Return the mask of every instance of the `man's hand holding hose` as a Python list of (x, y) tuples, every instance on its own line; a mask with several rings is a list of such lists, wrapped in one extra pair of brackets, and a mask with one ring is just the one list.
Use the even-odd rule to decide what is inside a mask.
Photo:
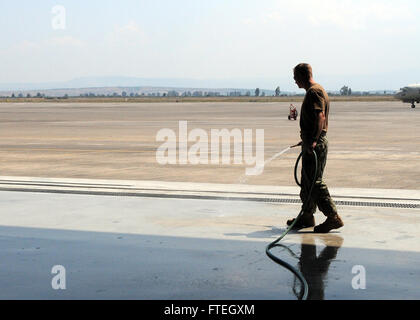
[[(312, 154), (312, 153), (315, 148), (317, 144), (316, 140), (315, 142), (312, 143), (312, 145), (305, 145), (304, 143), (304, 148), (307, 153)], [(293, 148), (298, 147), (303, 145), (303, 142), (302, 141), (297, 144), (290, 147), (291, 148)], [(306, 149), (305, 146), (308, 146)]]

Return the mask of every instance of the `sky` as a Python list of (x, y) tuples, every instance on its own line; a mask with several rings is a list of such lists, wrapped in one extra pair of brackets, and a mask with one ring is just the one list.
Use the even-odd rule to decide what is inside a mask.
[(2, 18), (0, 22), (0, 83), (33, 83), (65, 81), (82, 77), (123, 76), (145, 78), (164, 78), (210, 80), (226, 87), (260, 87), (273, 90), (278, 84), (284, 90), (297, 90), (293, 80), (292, 69), (297, 63), (306, 62), (313, 66), (315, 80), (331, 90), (338, 90), (345, 84), (356, 90), (396, 89), (408, 84), (420, 82), (420, 20), (418, 15), (420, 4), (419, 0), (352, 0), (297, 0), (291, 1), (269, 0), (88, 0), (35, 1), (31, 0), (1, 0), (0, 7)]

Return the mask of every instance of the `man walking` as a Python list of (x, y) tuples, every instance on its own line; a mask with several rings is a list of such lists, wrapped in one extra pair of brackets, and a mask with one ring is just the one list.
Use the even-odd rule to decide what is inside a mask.
[[(301, 108), (300, 117), (300, 124), (302, 144), (302, 172), (300, 197), (304, 205), (302, 215), (295, 225), (294, 229), (301, 229), (315, 226), (314, 214), (317, 206), (327, 218), (325, 222), (315, 227), (313, 232), (320, 233), (327, 233), (331, 230), (341, 228), (344, 224), (338, 214), (335, 204), (330, 195), (327, 186), (322, 178), (327, 159), (328, 147), (327, 133), (328, 129), (328, 117), (330, 104), (328, 95), (322, 86), (316, 83), (313, 78), (311, 65), (303, 63), (298, 65), (294, 69), (294, 79), (298, 87), (306, 90), (306, 94)], [(318, 160), (318, 169), (316, 173), (316, 181), (312, 193), (309, 194), (315, 172), (315, 163), (313, 151), (316, 152)], [(286, 221), (289, 226), (293, 223), (294, 219)]]

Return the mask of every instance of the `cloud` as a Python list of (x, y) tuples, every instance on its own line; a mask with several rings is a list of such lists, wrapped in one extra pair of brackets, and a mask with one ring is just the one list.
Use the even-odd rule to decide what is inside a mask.
[(310, 11), (306, 12), (311, 22), (315, 25), (319, 25), (326, 24), (339, 27), (344, 29), (357, 30), (362, 30), (366, 28), (369, 23), (384, 22), (389, 22), (394, 20), (398, 20), (402, 18), (406, 19), (411, 13), (403, 7), (391, 3), (373, 2), (354, 3), (349, 1), (343, 1), (323, 0), (319, 5), (310, 7)]
[(24, 40), (23, 41), (13, 45), (13, 46), (10, 47), (11, 50), (15, 50), (18, 52), (26, 52), (35, 50), (40, 48), (40, 44), (37, 43), (32, 41)]
[[(414, 19), (413, 11), (409, 6), (399, 2), (367, 1), (333, 0), (320, 0), (316, 1), (310, 0), (297, 0), (293, 1), (278, 1), (276, 8), (263, 16), (263, 22), (268, 23), (289, 24), (308, 24), (314, 27), (335, 27), (347, 30), (364, 30), (370, 25), (382, 22), (390, 22)], [(289, 18), (294, 17), (294, 22)]]
[(116, 26), (113, 31), (106, 36), (106, 42), (112, 44), (130, 44), (132, 45), (141, 44), (145, 41), (146, 37), (145, 33), (139, 26), (136, 22), (132, 21), (122, 26)]
[(55, 37), (49, 38), (36, 42), (27, 40), (23, 40), (9, 47), (8, 51), (13, 53), (14, 52), (24, 54), (43, 51), (45, 49), (50, 50), (54, 48), (65, 47), (80, 47), (84, 46), (84, 42), (79, 39), (71, 36), (62, 36), (60, 37)]
[(57, 46), (68, 46), (79, 47), (84, 45), (83, 41), (81, 41), (81, 40), (71, 36), (63, 36), (59, 37), (54, 37), (46, 41), (47, 44)]
[(119, 27), (116, 28), (116, 32), (122, 34), (142, 34), (142, 33), (138, 25), (134, 21), (130, 21), (129, 23), (123, 26)]

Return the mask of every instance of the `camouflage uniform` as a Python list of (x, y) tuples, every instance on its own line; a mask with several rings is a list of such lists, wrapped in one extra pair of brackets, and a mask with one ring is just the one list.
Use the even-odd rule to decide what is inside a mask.
[(308, 201), (307, 206), (303, 208), (303, 215), (307, 217), (311, 216), (315, 213), (317, 206), (327, 217), (337, 215), (337, 210), (335, 204), (330, 195), (327, 186), (323, 180), (323, 174), (326, 163), (328, 150), (328, 141), (325, 133), (323, 131), (317, 142), (315, 149), (318, 159), (318, 168), (316, 181), (309, 201), (308, 198), (314, 175), (315, 167), (314, 157), (312, 153), (307, 153), (302, 146), (303, 155), (302, 158), (301, 183), (301, 187), (300, 198), (304, 204)]
[[(303, 203), (301, 221), (293, 226), (298, 229), (314, 226), (314, 232), (319, 233), (327, 233), (331, 230), (340, 228), (345, 225), (339, 216), (335, 205), (323, 180), (323, 173), (326, 165), (328, 149), (328, 141), (326, 137), (328, 130), (328, 120), (330, 105), (329, 97), (323, 87), (316, 83), (312, 83), (306, 90), (306, 94), (301, 108), (300, 123), (303, 156), (302, 154), (302, 166), (301, 191), (300, 196)], [(327, 218), (325, 222), (315, 227), (314, 213), (317, 207), (322, 211)], [(318, 169), (315, 174), (315, 163), (312, 148), (315, 141), (316, 143), (314, 150), (317, 155), (318, 163)], [(310, 191), (314, 176), (317, 177), (311, 194)], [(287, 225), (291, 225), (296, 219), (287, 221)], [(322, 125), (322, 128), (318, 127)]]

